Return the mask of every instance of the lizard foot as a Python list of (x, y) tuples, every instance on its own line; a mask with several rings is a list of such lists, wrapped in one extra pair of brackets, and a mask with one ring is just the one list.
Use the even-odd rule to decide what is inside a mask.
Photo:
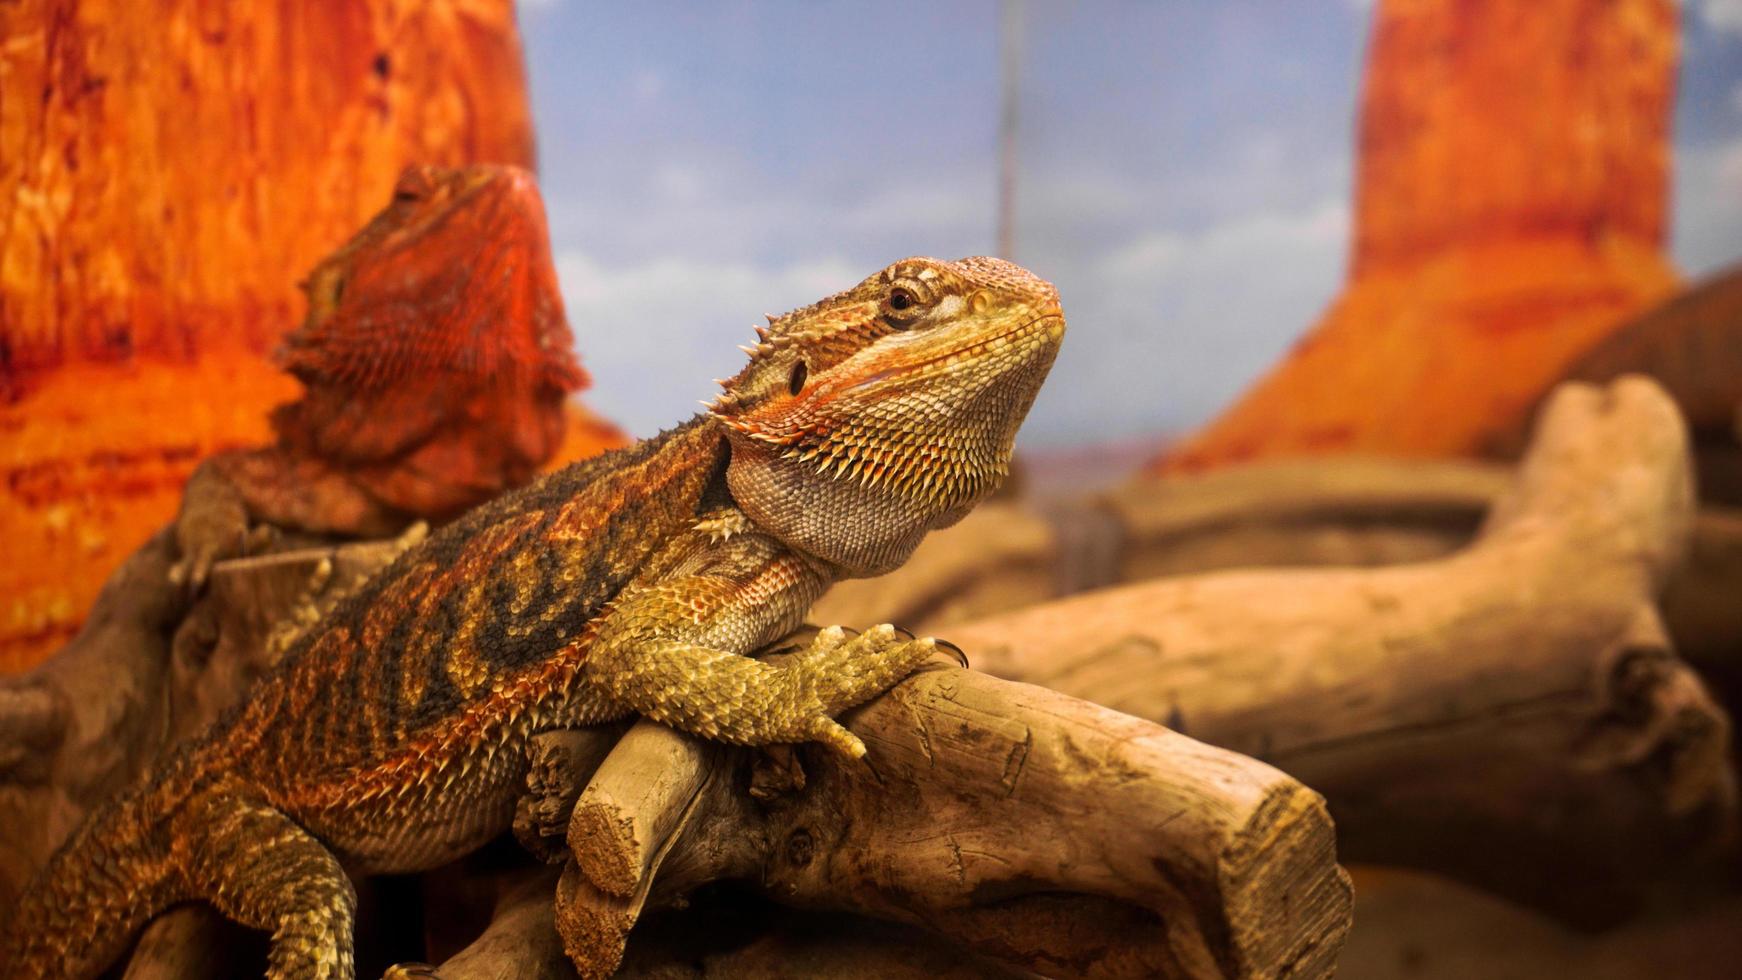
[(391, 965), (382, 975), (382, 980), (440, 980), (440, 975), (432, 965), (419, 962), (408, 962)]
[(246, 525), (218, 526), (218, 523), (184, 519), (177, 525), (176, 532), (181, 558), (169, 570), (169, 580), (174, 585), (183, 587), (193, 594), (202, 590), (213, 566), (218, 562), (242, 553), (246, 547), (247, 531)]
[(209, 461), (197, 468), (186, 486), (174, 530), (180, 560), (170, 569), (169, 577), (172, 583), (194, 593), (201, 591), (214, 563), (245, 552), (248, 542), (249, 514), (241, 492)]
[(864, 743), (829, 716), (869, 700), (889, 689), (938, 652), (941, 645), (931, 637), (916, 639), (886, 623), (854, 636), (838, 625), (820, 631), (809, 648), (786, 664), (801, 699), (819, 702), (824, 714), (811, 720), (807, 736), (855, 758), (865, 755)]

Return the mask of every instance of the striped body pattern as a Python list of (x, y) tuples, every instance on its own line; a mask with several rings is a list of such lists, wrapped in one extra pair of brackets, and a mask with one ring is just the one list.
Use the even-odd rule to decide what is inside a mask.
[(800, 626), (806, 609), (834, 581), (896, 568), (928, 530), (954, 522), (1003, 479), (1015, 433), (1063, 340), (1064, 321), (1052, 286), (1007, 262), (904, 259), (839, 295), (769, 322), (744, 369), (706, 413), (651, 440), (569, 467), (475, 509), (406, 552), (310, 629), (237, 708), (98, 813), (53, 857), (0, 934), (0, 974), (91, 977), (110, 964), (151, 917), (177, 901), (204, 900), (230, 919), (271, 933), (270, 977), (351, 977), (352, 874), (416, 871), (455, 859), (505, 831), (524, 783), (526, 742), (537, 732), (644, 715), (705, 738), (750, 745), (818, 741), (853, 756), (866, 748), (831, 716), (881, 693), (937, 650), (886, 625), (855, 635), (832, 628), (780, 668), (744, 656)]

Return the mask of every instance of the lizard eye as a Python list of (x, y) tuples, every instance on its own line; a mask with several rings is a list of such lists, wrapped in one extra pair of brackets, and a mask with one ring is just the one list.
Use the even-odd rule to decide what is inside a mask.
[(796, 396), (801, 392), (808, 377), (808, 367), (802, 360), (795, 364), (789, 377), (789, 391), (791, 395)]
[(896, 285), (891, 287), (884, 301), (884, 322), (895, 330), (905, 330), (910, 322), (918, 316), (924, 303), (924, 297), (915, 289), (905, 285)]
[(428, 196), (433, 189), (434, 179), (430, 168), (421, 166), (412, 166), (403, 171), (394, 187), (393, 198), (394, 202), (407, 202), (420, 200)]

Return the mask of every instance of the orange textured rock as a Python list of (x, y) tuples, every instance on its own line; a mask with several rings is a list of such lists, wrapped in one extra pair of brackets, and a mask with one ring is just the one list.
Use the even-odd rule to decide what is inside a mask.
[(1664, 257), (1670, 115), (1677, 58), (1676, 7), (1673, 0), (1382, 0), (1376, 11), (1359, 123), (1355, 237), (1346, 289), (1286, 358), (1220, 417), (1166, 453), (1155, 466), (1164, 471), (1195, 469), (1264, 457), (1350, 452), (1423, 456), (1470, 455), (1516, 424), (1572, 362), (1620, 323), (1674, 289), (1678, 277)]
[(27, 668), (70, 636), (107, 572), (174, 513), (181, 485), (198, 460), (214, 451), (268, 440), (267, 411), (299, 390), (265, 356), (302, 313), (296, 281), (380, 207), (406, 163), (532, 162), (534, 144), (511, 0), (220, 5), (171, 0), (21, 0), (0, 7), (0, 354), (0, 541), (0, 671)]

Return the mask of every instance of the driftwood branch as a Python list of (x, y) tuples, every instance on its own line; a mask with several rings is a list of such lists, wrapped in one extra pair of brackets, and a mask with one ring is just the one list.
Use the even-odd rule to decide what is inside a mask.
[(1329, 823), (1317, 795), (1265, 765), (1193, 741), (1155, 725), (1045, 690), (954, 668), (925, 670), (849, 717), (849, 726), (870, 746), (868, 760), (855, 763), (803, 748), (800, 763), (718, 750), (648, 722), (631, 730), (599, 769), (575, 806), (569, 841), (574, 854), (557, 889), (557, 925), (583, 976), (607, 976), (617, 965), (627, 930), (645, 909), (675, 900), (706, 881), (744, 879), (783, 904), (851, 910), (925, 928), (996, 959), (1054, 975), (1193, 976), (1328, 976), (1348, 925), (1349, 888), (1335, 860)]
[(20, 888), (93, 807), (128, 785), (165, 743), (171, 635), (187, 604), (167, 581), (174, 546), (160, 533), (131, 557), (108, 581), (78, 636), (54, 658), (30, 674), (0, 680), (0, 907), (9, 907)]
[(1735, 820), (1735, 780), (1728, 754), (1728, 718), (1671, 648), (1653, 598), (1680, 562), (1691, 514), (1685, 436), (1670, 402), (1654, 384), (1633, 378), (1603, 390), (1570, 385), (1552, 402), (1514, 488), (1498, 501), (1474, 545), (1439, 561), (1374, 569), (1238, 571), (1150, 582), (1082, 596), (956, 628), (947, 633), (994, 673), (1048, 686), (1171, 725), (1204, 740), (1266, 759), (1324, 793), (1336, 818), (1344, 859), (1404, 864), (1439, 871), (1578, 921), (1599, 922), (1625, 911), (1647, 882), (1709, 855)]

